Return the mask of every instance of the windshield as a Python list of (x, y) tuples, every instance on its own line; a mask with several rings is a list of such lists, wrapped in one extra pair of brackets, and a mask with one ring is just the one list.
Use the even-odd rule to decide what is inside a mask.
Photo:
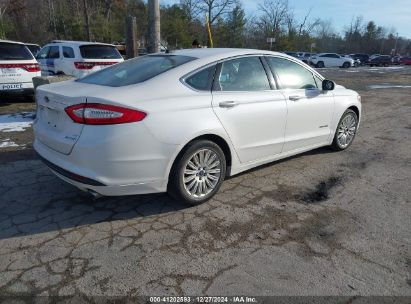
[(18, 44), (4, 43), (0, 43), (0, 60), (29, 60), (33, 59), (33, 56), (26, 46)]
[(122, 58), (121, 55), (116, 48), (112, 46), (102, 45), (82, 45), (84, 46), (80, 46), (80, 51), (82, 58), (87, 59), (118, 59)]
[(117, 87), (141, 83), (158, 75), (195, 59), (194, 57), (174, 55), (148, 55), (150, 56), (139, 57), (129, 60), (123, 62), (89, 75), (81, 79), (77, 80), (78, 82), (94, 84), (106, 86)]

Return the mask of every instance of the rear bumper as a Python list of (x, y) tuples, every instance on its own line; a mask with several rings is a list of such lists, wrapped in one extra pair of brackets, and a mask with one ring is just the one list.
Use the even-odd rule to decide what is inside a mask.
[[(108, 132), (103, 131), (104, 127), (98, 129), (85, 127), (80, 138), (69, 155), (63, 154), (48, 147), (35, 137), (34, 148), (49, 168), (60, 178), (84, 191), (92, 191), (105, 196), (114, 196), (165, 192), (167, 188), (168, 176), (171, 163), (178, 149), (177, 145), (164, 144), (156, 140), (148, 131), (142, 123), (131, 133), (126, 131), (127, 125), (118, 126), (120, 133), (112, 133), (108, 127)], [(138, 142), (132, 138), (139, 138)]]
[(22, 88), (20, 89), (2, 89), (3, 87), (3, 85), (7, 85), (7, 83), (0, 83), (0, 95), (34, 95), (34, 90), (32, 81), (27, 83), (22, 83)]

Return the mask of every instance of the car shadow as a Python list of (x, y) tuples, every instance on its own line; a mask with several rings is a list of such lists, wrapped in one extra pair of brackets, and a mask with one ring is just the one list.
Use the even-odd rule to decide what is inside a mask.
[(300, 158), (304, 156), (316, 155), (327, 154), (331, 154), (336, 152), (330, 149), (330, 147), (321, 147), (303, 153), (288, 157), (259, 166), (242, 172), (237, 175), (229, 177), (228, 177), (224, 180), (229, 180), (238, 176), (241, 176), (250, 173), (279, 164), (284, 162), (291, 161), (289, 160)]
[[(166, 194), (156, 194), (113, 197), (104, 197), (97, 199), (58, 178), (42, 163), (34, 152), (27, 149), (0, 153), (0, 181), (0, 235), (0, 239), (32, 235), (96, 224), (104, 222), (110, 222), (120, 220), (133, 220), (144, 219), (150, 216), (156, 216), (189, 208), (193, 206), (175, 200)], [(242, 175), (292, 159), (306, 155), (333, 153), (329, 148), (321, 148), (292, 157), (274, 162), (246, 171)]]
[(155, 194), (114, 197), (102, 197), (95, 200), (92, 195), (86, 193), (67, 183), (62, 181), (51, 172), (38, 158), (32, 151), (22, 150), (18, 151), (0, 152), (0, 159), (3, 160), (8, 153), (9, 162), (0, 162), (0, 239), (25, 236), (86, 226), (104, 222), (110, 222), (120, 220), (135, 220), (152, 216), (156, 216), (189, 208), (193, 206), (174, 200), (166, 194)]
[(2, 94), (0, 97), (0, 107), (4, 107), (9, 106), (12, 104), (20, 104), (33, 103), (34, 101), (34, 97), (30, 95), (31, 96), (22, 96), (14, 94)]

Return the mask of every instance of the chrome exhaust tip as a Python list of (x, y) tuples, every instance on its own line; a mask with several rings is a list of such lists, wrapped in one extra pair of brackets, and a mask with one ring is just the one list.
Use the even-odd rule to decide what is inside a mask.
[(96, 200), (102, 197), (102, 195), (92, 190), (88, 189), (87, 192), (92, 195), (93, 199)]

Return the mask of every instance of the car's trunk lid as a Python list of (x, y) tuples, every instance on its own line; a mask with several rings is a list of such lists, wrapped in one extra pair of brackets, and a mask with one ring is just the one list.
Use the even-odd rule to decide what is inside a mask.
[[(84, 84), (74, 81), (70, 81), (37, 87), (36, 93), (37, 115), (33, 126), (36, 138), (45, 145), (56, 151), (67, 155), (70, 154), (73, 148), (80, 136), (84, 126), (83, 124), (75, 123), (67, 114), (64, 110), (68, 107), (76, 104), (87, 103), (88, 96), (95, 96), (96, 86), (88, 84)], [(98, 89), (102, 91), (101, 95), (108, 94), (104, 87), (99, 86)]]

